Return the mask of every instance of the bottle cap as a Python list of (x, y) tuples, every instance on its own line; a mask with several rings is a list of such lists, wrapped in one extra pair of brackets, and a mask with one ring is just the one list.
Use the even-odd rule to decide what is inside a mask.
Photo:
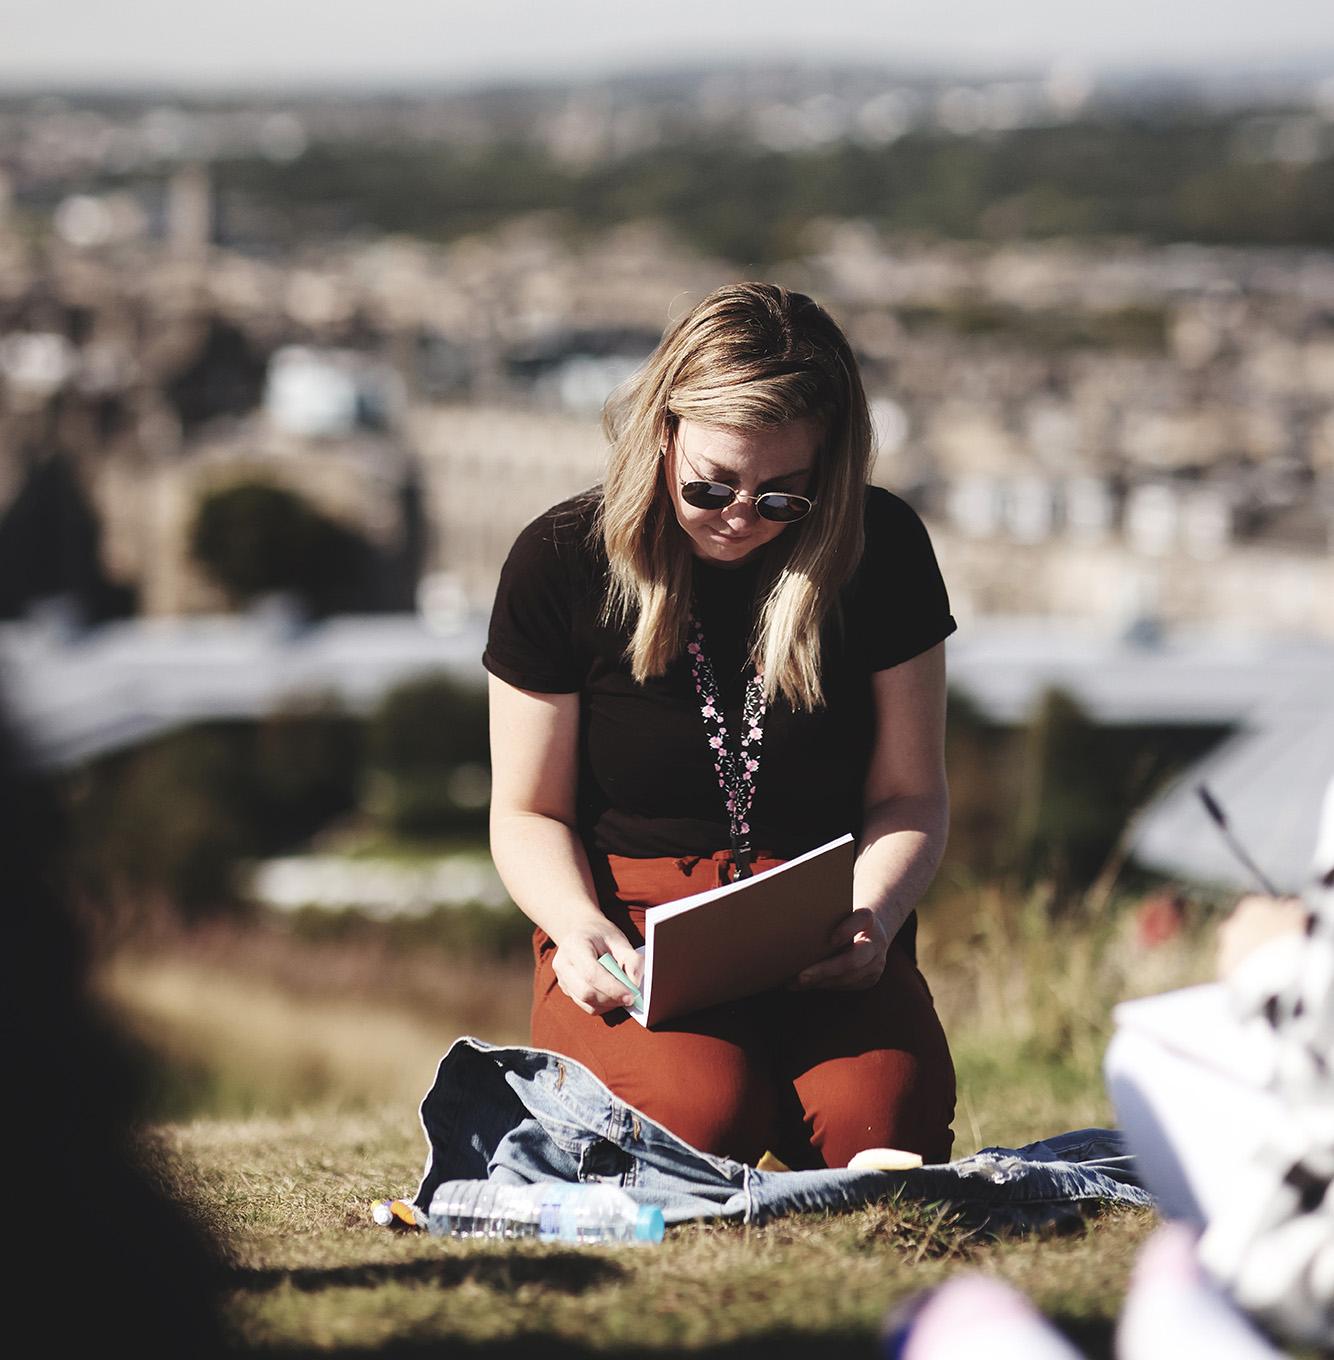
[(416, 1229), (425, 1226), (426, 1219), (411, 1201), (399, 1199), (390, 1199), (377, 1202), (372, 1207), (372, 1217), (377, 1224), (398, 1229), (409, 1228)]
[(665, 1228), (664, 1218), (661, 1208), (655, 1205), (645, 1205), (640, 1207), (635, 1228), (635, 1237), (637, 1241), (658, 1243), (663, 1240)]

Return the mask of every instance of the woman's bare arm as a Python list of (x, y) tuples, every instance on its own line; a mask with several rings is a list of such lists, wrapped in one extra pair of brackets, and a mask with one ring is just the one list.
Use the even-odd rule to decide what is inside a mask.
[(586, 1013), (599, 1014), (632, 1001), (624, 988), (597, 961), (608, 951), (632, 979), (640, 978), (641, 960), (627, 939), (601, 912), (583, 845), (577, 832), (575, 811), (578, 765), (579, 695), (543, 694), (519, 689), (492, 676), (489, 681), (492, 788), (490, 819), (491, 854), (513, 901), (558, 945), (554, 966), (561, 987)]
[(945, 699), (945, 650), (942, 642), (916, 658), (872, 675), (877, 733), (865, 790), (865, 816), (854, 876), (853, 914), (837, 929), (831, 943), (840, 953), (803, 971), (797, 985), (852, 989), (873, 986), (883, 971), (889, 945), (930, 883), (939, 864), (948, 834), (949, 802), (944, 763)]

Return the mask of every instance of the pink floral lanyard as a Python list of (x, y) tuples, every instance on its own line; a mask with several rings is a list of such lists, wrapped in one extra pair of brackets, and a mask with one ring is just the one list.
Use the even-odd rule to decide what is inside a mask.
[(746, 687), (742, 711), (742, 733), (739, 748), (734, 752), (729, 744), (717, 682), (705, 650), (703, 629), (693, 610), (689, 620), (691, 639), (687, 646), (694, 682), (719, 782), (728, 811), (736, 879), (752, 876), (749, 814), (754, 796), (766, 708), (762, 673), (758, 668)]

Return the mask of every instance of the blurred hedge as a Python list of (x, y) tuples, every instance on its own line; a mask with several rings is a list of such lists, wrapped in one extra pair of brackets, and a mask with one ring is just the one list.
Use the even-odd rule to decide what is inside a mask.
[(430, 836), (449, 826), (484, 827), (489, 796), (489, 754), (486, 693), (441, 673), (420, 676), (396, 687), (387, 696), (369, 725), (367, 808), (378, 822), (405, 836)]
[(429, 843), (460, 832), (481, 839), (489, 790), (485, 693), (442, 675), (428, 673), (391, 690), (368, 721), (343, 711), (333, 699), (314, 696), (292, 703), (258, 723), (228, 722), (188, 728), (87, 767), (67, 783), (74, 830), (73, 872), (80, 897), (96, 909), (133, 918), (155, 907), (193, 919), (238, 909), (235, 872), (242, 861), (301, 850), (319, 832), (347, 818), (361, 822), (372, 832)]
[(333, 818), (355, 809), (360, 792), (363, 740), (360, 723), (326, 700), (313, 699), (287, 708), (258, 723), (217, 723), (174, 732), (142, 747), (99, 762), (81, 772), (68, 786), (74, 838), (72, 865), (76, 889), (84, 902), (134, 918), (155, 906), (194, 919), (234, 908), (233, 875), (239, 860), (289, 849), (302, 843)]
[[(346, 849), (428, 856), (447, 844), (484, 843), (489, 784), (485, 694), (444, 674), (424, 674), (393, 688), (368, 720), (343, 712), (332, 701), (311, 698), (257, 723), (214, 724), (186, 730), (93, 765), (69, 783), (74, 835), (73, 871), (80, 897), (101, 910), (133, 916), (154, 905), (191, 920), (240, 908), (235, 870), (246, 860), (299, 851), (323, 832)], [(1131, 816), (1163, 781), (1220, 739), (1221, 728), (1110, 728), (1093, 723), (1068, 696), (1050, 692), (1024, 727), (997, 727), (959, 696), (951, 696), (947, 746), (953, 820), (950, 840), (934, 892), (947, 895), (991, 883), (1022, 893), (1039, 886), (1057, 914), (1078, 909), (1090, 886), (1119, 864), (1122, 835)]]

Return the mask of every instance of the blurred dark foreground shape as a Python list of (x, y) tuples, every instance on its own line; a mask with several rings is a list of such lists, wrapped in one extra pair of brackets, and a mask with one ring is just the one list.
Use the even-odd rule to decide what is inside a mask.
[(216, 1298), (222, 1265), (205, 1240), (154, 1180), (136, 1152), (137, 1083), (129, 1047), (95, 1005), (88, 989), (85, 943), (70, 908), (64, 883), (65, 849), (61, 811), (49, 788), (28, 768), (16, 734), (0, 713), (0, 865), (9, 925), (0, 981), (6, 1049), (5, 1084), (11, 1099), (4, 1132), (15, 1255), (5, 1292), (64, 1355), (83, 1347), (139, 1355), (210, 1356), (224, 1350)]

